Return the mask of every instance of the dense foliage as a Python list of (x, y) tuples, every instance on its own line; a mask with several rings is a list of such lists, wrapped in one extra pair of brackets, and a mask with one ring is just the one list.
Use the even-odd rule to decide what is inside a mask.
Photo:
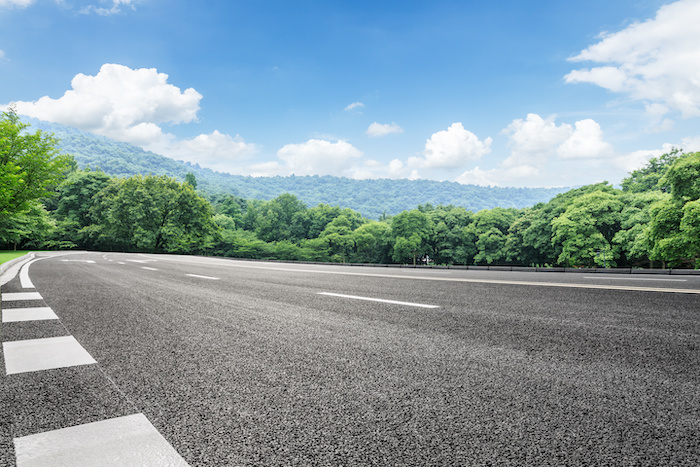
[(52, 194), (51, 187), (60, 182), (71, 161), (69, 157), (58, 153), (56, 140), (50, 135), (40, 131), (33, 133), (25, 131), (29, 125), (22, 123), (14, 110), (10, 109), (0, 115), (0, 243), (15, 244), (23, 237), (34, 231), (41, 236), (52, 224), (39, 200)]
[(73, 155), (81, 168), (99, 168), (108, 175), (122, 177), (153, 174), (164, 175), (183, 181), (189, 172), (197, 178), (197, 188), (209, 194), (227, 194), (249, 199), (270, 200), (284, 193), (293, 194), (310, 206), (325, 204), (352, 209), (371, 219), (378, 219), (383, 215), (395, 215), (423, 203), (463, 206), (472, 211), (502, 207), (522, 208), (546, 201), (566, 188), (513, 188), (485, 187), (427, 180), (391, 180), (387, 179), (359, 180), (328, 176), (250, 177), (218, 172), (145, 151), (138, 147), (57, 124), (28, 119), (35, 127), (52, 132), (60, 139), (59, 147), (65, 152)]
[[(53, 189), (43, 186), (44, 204), (28, 202), (0, 225), (0, 246), (83, 248), (104, 250), (188, 253), (259, 259), (384, 263), (491, 264), (556, 265), (576, 267), (627, 266), (697, 267), (700, 254), (700, 153), (685, 154), (676, 150), (650, 161), (646, 166), (629, 174), (618, 190), (606, 182), (573, 189), (528, 208), (496, 207), (475, 212), (463, 206), (427, 203), (373, 220), (350, 208), (322, 203), (310, 207), (293, 193), (283, 193), (269, 200), (251, 199), (225, 193), (207, 194), (194, 172), (184, 174), (182, 183), (166, 175), (115, 177), (98, 170), (72, 168), (66, 173), (66, 163), (51, 150), (54, 141), (38, 132), (38, 138), (45, 138), (47, 151), (53, 156), (40, 162), (50, 169)], [(24, 168), (2, 172), (3, 180), (10, 180)]]

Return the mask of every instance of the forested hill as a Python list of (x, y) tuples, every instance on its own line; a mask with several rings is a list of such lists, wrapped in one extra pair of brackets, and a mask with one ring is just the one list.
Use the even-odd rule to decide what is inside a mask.
[(196, 176), (199, 189), (208, 194), (229, 193), (248, 199), (270, 200), (283, 193), (290, 193), (295, 195), (310, 207), (323, 203), (344, 208), (350, 208), (369, 218), (376, 219), (384, 214), (393, 215), (425, 203), (461, 206), (474, 212), (497, 207), (508, 207), (521, 208), (548, 201), (559, 193), (565, 192), (569, 188), (509, 188), (487, 187), (426, 180), (388, 179), (358, 180), (329, 176), (252, 177), (218, 172), (142, 150), (136, 146), (61, 125), (25, 118), (31, 125), (30, 130), (39, 129), (53, 133), (60, 141), (59, 147), (65, 152), (73, 155), (81, 168), (88, 166), (100, 169), (112, 176), (126, 177), (137, 174), (167, 175), (183, 181), (189, 171)]

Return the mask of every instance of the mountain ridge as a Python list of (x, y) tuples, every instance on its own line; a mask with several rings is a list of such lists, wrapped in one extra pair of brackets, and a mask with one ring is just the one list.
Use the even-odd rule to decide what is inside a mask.
[(218, 172), (189, 162), (179, 161), (148, 151), (134, 145), (59, 124), (23, 117), (23, 121), (31, 124), (30, 131), (36, 129), (53, 133), (59, 140), (59, 147), (62, 151), (73, 155), (80, 168), (97, 168), (112, 176), (127, 177), (139, 174), (166, 175), (183, 181), (187, 173), (193, 173), (197, 180), (199, 189), (208, 195), (229, 194), (248, 199), (270, 200), (283, 193), (292, 193), (310, 207), (321, 203), (352, 209), (369, 218), (376, 219), (383, 215), (394, 215), (422, 204), (462, 206), (474, 212), (495, 207), (511, 208), (523, 208), (547, 201), (570, 188), (521, 188), (487, 187), (444, 181), (396, 179), (368, 179), (358, 180), (327, 175), (256, 177)]

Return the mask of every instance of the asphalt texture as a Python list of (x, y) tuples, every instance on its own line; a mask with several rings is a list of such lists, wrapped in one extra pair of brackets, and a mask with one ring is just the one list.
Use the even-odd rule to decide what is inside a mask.
[[(583, 465), (700, 466), (700, 293), (621, 290), (622, 286), (700, 290), (700, 276), (672, 276), (676, 281), (652, 281), (633, 276), (615, 280), (574, 274), (373, 268), (245, 262), (222, 259), (149, 255), (88, 253), (42, 259), (31, 265), (29, 273), (36, 289), (61, 320), (53, 323), (4, 323), (0, 331), (2, 342), (72, 334), (99, 364), (16, 375), (0, 376), (0, 465), (15, 465), (12, 438), (142, 412), (191, 466), (360, 466)], [(432, 309), (327, 296), (322, 292), (440, 306)], [(3, 293), (21, 291), (18, 277), (1, 288)], [(577, 288), (535, 284), (543, 283), (582, 284)]]

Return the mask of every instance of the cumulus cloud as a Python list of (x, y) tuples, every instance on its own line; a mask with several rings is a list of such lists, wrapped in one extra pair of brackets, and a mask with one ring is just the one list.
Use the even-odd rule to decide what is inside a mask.
[(613, 149), (612, 144), (603, 141), (603, 134), (599, 124), (591, 119), (587, 119), (575, 122), (575, 127), (571, 133), (563, 143), (557, 148), (557, 154), (561, 157), (566, 159), (599, 158), (612, 155)]
[(128, 142), (167, 156), (204, 164), (209, 167), (227, 171), (233, 161), (254, 153), (257, 149), (254, 145), (246, 143), (238, 136), (234, 137), (215, 131), (210, 134), (203, 134), (189, 140), (178, 140), (174, 135), (163, 132), (161, 124), (179, 124), (196, 122), (202, 95), (192, 88), (184, 90), (168, 83), (168, 75), (151, 68), (134, 69), (118, 64), (105, 64), (95, 76), (79, 74), (73, 78), (70, 89), (57, 99), (46, 96), (32, 102), (19, 101), (14, 103), (18, 113), (43, 120), (59, 123), (106, 136), (121, 141)]
[(501, 133), (508, 136), (511, 154), (504, 162), (504, 167), (512, 167), (525, 164), (539, 164), (544, 162), (555, 152), (557, 147), (565, 141), (573, 132), (569, 125), (557, 125), (552, 117), (544, 119), (537, 114), (528, 114), (526, 119), (514, 119)]
[(668, 108), (681, 112), (684, 117), (700, 115), (700, 27), (700, 3), (696, 0), (682, 0), (660, 7), (655, 18), (642, 22), (637, 22), (616, 33), (604, 33), (599, 41), (572, 57), (569, 61), (598, 63), (602, 66), (573, 70), (564, 77), (568, 83), (591, 83), (612, 91), (627, 94), (633, 99), (662, 104)]
[(522, 166), (542, 166), (555, 156), (565, 159), (592, 159), (610, 156), (613, 152), (613, 146), (603, 140), (603, 133), (598, 123), (591, 119), (577, 121), (573, 126), (565, 123), (557, 125), (553, 117), (545, 119), (536, 114), (528, 114), (526, 119), (516, 119), (501, 132), (508, 136), (511, 155), (501, 164), (506, 168)]
[(55, 122), (93, 131), (116, 139), (127, 140), (124, 136), (140, 125), (167, 123), (186, 123), (195, 121), (202, 95), (191, 88), (181, 91), (178, 87), (167, 83), (168, 74), (158, 73), (156, 69), (131, 69), (123, 65), (105, 64), (95, 76), (79, 74), (74, 77), (71, 83), (72, 89), (65, 92), (62, 97), (55, 99), (45, 96), (33, 102), (15, 101), (18, 113), (41, 119)]
[(367, 128), (366, 134), (372, 137), (378, 137), (383, 136), (394, 133), (403, 133), (403, 129), (393, 121), (391, 124), (382, 124), (375, 122)]
[(485, 154), (489, 154), (492, 140), (489, 136), (483, 142), (474, 134), (463, 127), (462, 123), (458, 122), (452, 124), (448, 129), (436, 132), (425, 142), (424, 157), (410, 157), (407, 164), (413, 167), (433, 169), (450, 169), (462, 167), (469, 161), (478, 159)]
[(277, 153), (279, 159), (283, 161), (287, 173), (298, 175), (340, 175), (347, 172), (362, 157), (363, 153), (349, 143), (342, 140), (335, 142), (316, 139), (311, 139), (304, 143), (284, 145)]
[(353, 102), (344, 108), (345, 111), (351, 111), (351, 110), (364, 108), (366, 106), (361, 102)]

